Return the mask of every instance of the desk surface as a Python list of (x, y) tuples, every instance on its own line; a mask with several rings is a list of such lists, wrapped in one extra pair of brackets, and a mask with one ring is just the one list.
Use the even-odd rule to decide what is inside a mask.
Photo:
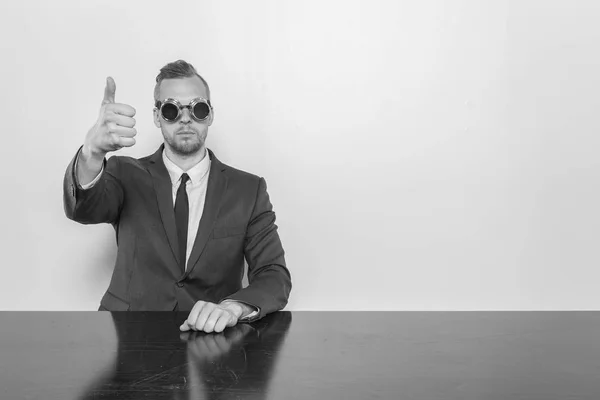
[(187, 313), (99, 312), (0, 312), (0, 399), (28, 399), (341, 399), (380, 399), (567, 400), (600, 399), (600, 312), (279, 312), (251, 324), (241, 324), (220, 334), (180, 333), (178, 328)]

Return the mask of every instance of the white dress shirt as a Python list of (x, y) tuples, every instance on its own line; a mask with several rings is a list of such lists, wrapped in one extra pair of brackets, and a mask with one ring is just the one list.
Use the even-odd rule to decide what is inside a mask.
[[(186, 270), (188, 267), (187, 263), (192, 250), (202, 215), (204, 207), (211, 161), (207, 151), (205, 149), (205, 156), (200, 162), (188, 170), (187, 173), (190, 179), (187, 181), (186, 188), (189, 204), (189, 213), (187, 243), (186, 252)], [(184, 171), (171, 161), (163, 150), (162, 155), (163, 161), (171, 179), (172, 185), (172, 194), (173, 204), (175, 204), (177, 192), (181, 182), (181, 177)]]

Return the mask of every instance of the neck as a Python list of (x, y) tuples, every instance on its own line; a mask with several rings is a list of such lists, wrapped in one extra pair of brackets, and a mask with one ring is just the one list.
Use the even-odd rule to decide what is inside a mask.
[(176, 153), (165, 143), (165, 152), (167, 157), (176, 165), (184, 171), (187, 171), (197, 164), (203, 160), (205, 156), (209, 156), (204, 146), (202, 146), (200, 150), (192, 154), (187, 155), (183, 155)]

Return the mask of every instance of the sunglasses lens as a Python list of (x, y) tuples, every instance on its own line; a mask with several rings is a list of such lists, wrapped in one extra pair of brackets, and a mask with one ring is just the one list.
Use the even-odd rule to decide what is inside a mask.
[(200, 120), (207, 118), (210, 112), (210, 108), (207, 104), (203, 102), (199, 102), (194, 106), (193, 111), (195, 117)]
[(163, 118), (168, 121), (173, 121), (178, 118), (179, 111), (178, 107), (175, 105), (170, 103), (166, 103), (162, 106), (161, 110)]

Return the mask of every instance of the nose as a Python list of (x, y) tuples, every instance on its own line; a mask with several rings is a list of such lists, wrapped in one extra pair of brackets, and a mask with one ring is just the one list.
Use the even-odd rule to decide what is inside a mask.
[(190, 123), (191, 121), (191, 112), (189, 108), (190, 107), (184, 107), (181, 111), (180, 123)]

